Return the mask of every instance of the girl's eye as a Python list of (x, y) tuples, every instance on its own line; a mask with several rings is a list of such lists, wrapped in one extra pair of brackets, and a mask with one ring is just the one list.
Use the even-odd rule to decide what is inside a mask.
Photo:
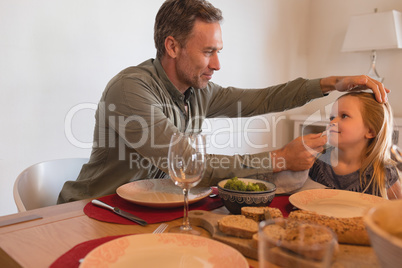
[(330, 116), (329, 119), (331, 121), (335, 119), (335, 116)]
[(346, 114), (342, 114), (341, 117), (341, 118), (345, 118), (350, 117)]

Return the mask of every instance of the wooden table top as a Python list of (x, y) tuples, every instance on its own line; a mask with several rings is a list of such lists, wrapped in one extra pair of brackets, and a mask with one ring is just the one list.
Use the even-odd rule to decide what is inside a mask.
[[(42, 218), (0, 227), (0, 267), (48, 267), (59, 257), (79, 243), (98, 238), (109, 236), (128, 234), (152, 233), (161, 223), (149, 224), (145, 227), (138, 225), (126, 225), (102, 222), (88, 217), (84, 214), (83, 208), (90, 200), (83, 200), (70, 203), (42, 208), (25, 212), (0, 217), (0, 226), (11, 222), (15, 220), (38, 216)], [(168, 222), (169, 228), (178, 225), (182, 225), (182, 218)], [(253, 267), (258, 267), (258, 262), (248, 258), (249, 264)], [(222, 208), (214, 210), (219, 213), (228, 213), (226, 209)], [(211, 237), (207, 230), (202, 230), (202, 236), (207, 237)]]
[[(160, 224), (150, 224), (144, 227), (137, 225), (126, 225), (102, 222), (88, 217), (83, 213), (83, 208), (91, 200), (83, 200), (70, 203), (42, 208), (25, 212), (0, 217), (0, 267), (48, 267), (59, 257), (78, 244), (93, 239), (109, 236), (128, 234), (152, 233)], [(340, 251), (332, 267), (349, 267), (353, 268), (362, 267), (379, 267), (377, 259), (372, 248), (347, 245), (340, 245)], [(4, 226), (1, 225), (9, 224), (13, 221), (21, 219), (28, 219), (31, 217), (39, 217), (41, 218)], [(178, 225), (182, 224), (182, 218), (168, 222), (169, 228)], [(212, 212), (223, 214), (228, 214), (227, 208), (222, 207)], [(251, 259), (247, 259), (251, 267), (258, 268), (258, 261)], [(201, 235), (205, 237), (211, 237), (207, 231), (204, 229)]]

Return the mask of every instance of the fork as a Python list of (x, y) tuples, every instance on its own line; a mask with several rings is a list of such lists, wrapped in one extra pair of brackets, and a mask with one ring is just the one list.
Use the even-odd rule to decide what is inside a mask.
[(153, 232), (153, 234), (162, 233), (165, 231), (168, 226), (168, 224), (164, 223), (163, 223), (157, 227)]

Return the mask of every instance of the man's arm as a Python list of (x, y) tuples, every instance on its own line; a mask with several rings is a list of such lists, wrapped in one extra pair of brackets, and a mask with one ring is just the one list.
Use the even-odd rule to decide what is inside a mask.
[[(124, 145), (132, 148), (125, 148), (128, 152), (132, 152), (136, 154), (136, 158), (142, 163), (142, 159), (147, 159), (160, 170), (168, 173), (167, 157), (168, 153), (170, 138), (173, 133), (181, 131), (186, 127), (180, 120), (180, 110), (172, 103), (164, 102), (164, 98), (159, 99), (158, 94), (153, 94), (141, 80), (136, 78), (124, 79), (114, 85), (115, 89), (109, 93), (106, 99), (105, 107), (113, 107), (105, 109), (107, 113), (105, 117), (110, 126), (119, 136), (124, 141)], [(222, 179), (237, 176), (242, 177), (255, 176), (272, 172), (272, 167), (268, 151), (256, 154), (237, 155), (233, 156), (209, 154), (206, 157), (206, 169), (202, 180), (199, 186), (209, 186), (214, 185)], [(194, 118), (190, 123), (190, 127), (201, 128), (201, 122), (198, 122), (195, 113)]]
[(320, 85), (320, 79), (313, 79), (311, 80), (300, 78), (288, 82), (265, 88), (255, 89), (244, 89), (232, 87), (221, 87), (211, 82), (206, 89), (196, 91), (200, 99), (204, 98), (208, 98), (207, 117), (216, 117), (220, 116), (233, 117), (245, 117), (283, 111), (301, 106), (316, 98), (324, 97)]

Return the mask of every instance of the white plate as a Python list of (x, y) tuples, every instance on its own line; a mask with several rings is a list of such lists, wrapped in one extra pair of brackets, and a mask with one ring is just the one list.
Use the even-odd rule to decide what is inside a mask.
[(322, 215), (344, 218), (357, 217), (363, 216), (367, 209), (380, 202), (387, 202), (388, 200), (377, 196), (350, 191), (329, 189), (315, 189), (311, 190), (307, 190), (296, 193), (290, 196), (289, 199), (290, 203), (296, 207), (303, 210), (312, 211)]
[(80, 266), (80, 268), (93, 267), (98, 267), (101, 263), (103, 267), (162, 267), (167, 268), (172, 267), (176, 268), (183, 267), (187, 268), (208, 267), (232, 268), (235, 267), (249, 267), (248, 262), (242, 254), (233, 248), (220, 242), (210, 239), (193, 235), (183, 234), (166, 233), (164, 234), (146, 234), (125, 236), (108, 242), (101, 245), (89, 252)]
[[(148, 180), (144, 180), (127, 183), (119, 187), (116, 192), (120, 197), (128, 201), (144, 206), (160, 208), (166, 208), (179, 207), (184, 205), (184, 198), (182, 190), (180, 187), (175, 185), (171, 179), (150, 179)], [(197, 187), (190, 189), (189, 195), (189, 203), (191, 204), (200, 200), (208, 196), (212, 191), (212, 189), (208, 187)]]

